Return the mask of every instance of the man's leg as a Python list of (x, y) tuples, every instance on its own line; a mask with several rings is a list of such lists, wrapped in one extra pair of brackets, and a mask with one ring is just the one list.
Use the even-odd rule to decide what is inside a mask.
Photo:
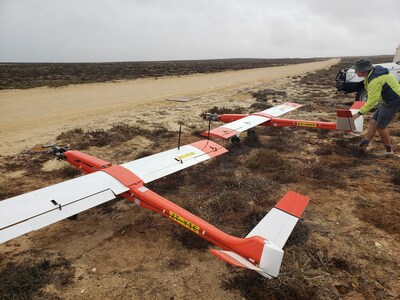
[(400, 99), (399, 97), (399, 101), (395, 103), (390, 102), (390, 105), (380, 105), (379, 107), (379, 111), (380, 111), (378, 116), (376, 119), (376, 123), (375, 125), (384, 145), (385, 149), (385, 151), (383, 155), (389, 154), (393, 154), (392, 147), (390, 140), (389, 131), (387, 127), (391, 122), (396, 114), (396, 113), (400, 111)]
[(379, 134), (384, 145), (390, 145), (390, 141), (389, 130), (386, 128), (377, 128), (377, 130)]
[(376, 121), (375, 119), (371, 119), (369, 125), (367, 133), (365, 136), (365, 138), (366, 140), (371, 141), (375, 135), (377, 130), (376, 125)]
[(383, 153), (383, 155), (388, 154), (393, 154), (393, 151), (392, 146), (390, 142), (389, 130), (386, 128), (377, 128), (377, 130), (380, 136), (386, 150), (387, 151)]
[(371, 118), (367, 132), (363, 140), (360, 144), (359, 146), (362, 153), (364, 153), (368, 146), (370, 142), (373, 138), (374, 137), (377, 130), (376, 125), (376, 120), (372, 118)]

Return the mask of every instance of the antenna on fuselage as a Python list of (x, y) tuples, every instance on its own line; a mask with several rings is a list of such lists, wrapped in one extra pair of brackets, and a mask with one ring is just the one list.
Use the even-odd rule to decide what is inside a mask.
[(182, 125), (181, 123), (179, 127), (178, 140), (178, 151), (180, 149), (181, 137), (181, 131)]
[(208, 140), (210, 140), (211, 123), (213, 121), (217, 121), (218, 119), (219, 118), (217, 113), (211, 114), (213, 113), (206, 113), (205, 118), (207, 121), (208, 119)]

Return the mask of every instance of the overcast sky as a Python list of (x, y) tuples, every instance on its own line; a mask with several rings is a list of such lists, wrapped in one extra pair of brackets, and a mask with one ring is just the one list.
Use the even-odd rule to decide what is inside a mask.
[(0, 62), (84, 62), (162, 60), (204, 59), (223, 58), (277, 58), (300, 57), (352, 56), (365, 56), (377, 54), (393, 54), (400, 41), (400, 0), (276, 0), (272, 1), (266, 0), (0, 0)]

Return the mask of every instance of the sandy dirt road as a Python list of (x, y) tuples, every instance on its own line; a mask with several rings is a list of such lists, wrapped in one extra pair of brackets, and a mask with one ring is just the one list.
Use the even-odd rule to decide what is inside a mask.
[(0, 121), (0, 153), (9, 154), (21, 151), (37, 142), (44, 143), (53, 140), (61, 131), (79, 127), (95, 126), (99, 127), (109, 125), (111, 120), (115, 123), (121, 115), (129, 119), (142, 112), (141, 108), (161, 107), (167, 98), (186, 95), (202, 97), (220, 91), (243, 87), (250, 84), (261, 84), (289, 76), (294, 76), (330, 66), (338, 62), (337, 58), (324, 61), (275, 67), (207, 74), (199, 74), (184, 76), (141, 79), (117, 82), (76, 85), (58, 88), (37, 88), (25, 90), (6, 90), (0, 92), (0, 106), (2, 114)]

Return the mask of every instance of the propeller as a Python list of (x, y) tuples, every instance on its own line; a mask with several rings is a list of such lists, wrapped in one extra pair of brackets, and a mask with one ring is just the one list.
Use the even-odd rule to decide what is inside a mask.
[(57, 144), (53, 143), (50, 144), (42, 145), (35, 144), (31, 149), (32, 151), (43, 152), (56, 156), (57, 159), (59, 160), (63, 160), (65, 157), (63, 153), (71, 149), (69, 144), (62, 146), (58, 146)]

